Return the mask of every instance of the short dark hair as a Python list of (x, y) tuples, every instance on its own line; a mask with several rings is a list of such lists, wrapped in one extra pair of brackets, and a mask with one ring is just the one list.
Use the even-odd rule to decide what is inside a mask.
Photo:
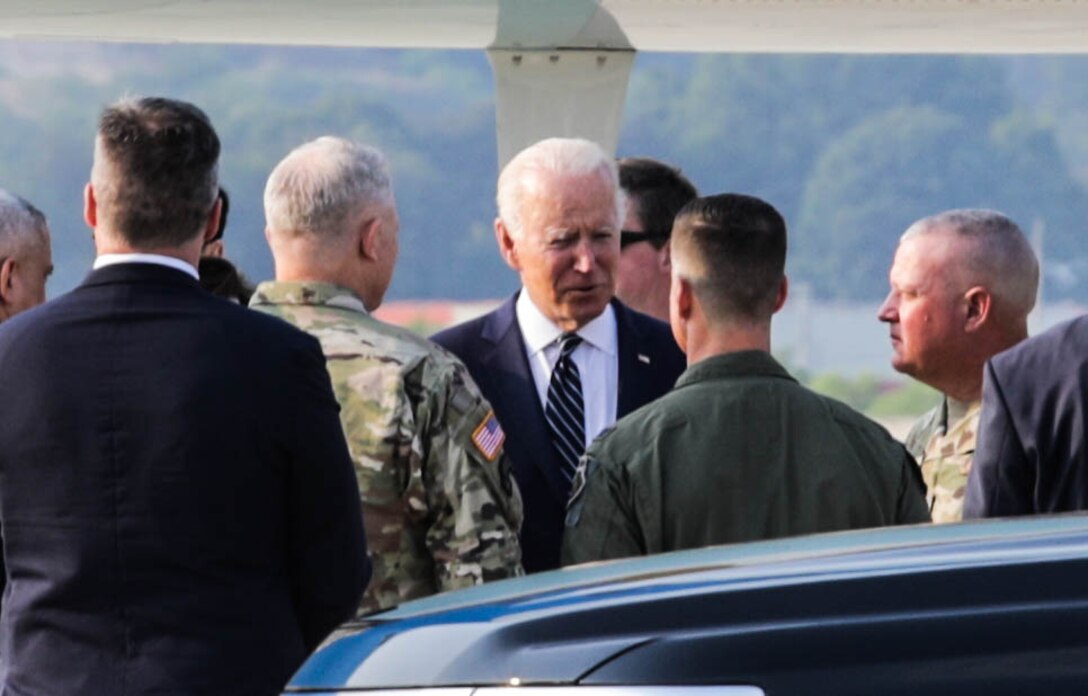
[(211, 242), (217, 241), (222, 239), (224, 235), (228, 219), (230, 207), (230, 198), (226, 189), (219, 187), (217, 197), (220, 204), (220, 214), (217, 231), (213, 237), (206, 241)]
[(651, 235), (648, 241), (656, 248), (661, 249), (668, 241), (676, 215), (687, 203), (698, 196), (697, 188), (685, 177), (680, 169), (651, 158), (632, 158), (621, 158), (618, 162), (620, 185), (626, 195), (635, 201), (639, 217), (645, 232)]
[(733, 318), (760, 320), (769, 319), (773, 313), (779, 287), (784, 275), (787, 246), (786, 226), (783, 218), (775, 208), (761, 199), (741, 194), (721, 194), (697, 199), (685, 205), (676, 218), (673, 243), (677, 254), (686, 253), (696, 271), (689, 279), (704, 309), (712, 319), (722, 320)]
[(99, 214), (109, 221), (114, 230), (135, 248), (175, 247), (190, 241), (202, 231), (218, 195), (217, 164), (220, 148), (220, 141), (206, 114), (193, 104), (164, 98), (124, 99), (103, 111), (98, 126), (98, 143), (92, 177)]
[(248, 305), (250, 299), (254, 292), (254, 288), (236, 266), (226, 259), (218, 257), (201, 257), (198, 266), (201, 287), (214, 295), (232, 300), (244, 306)]

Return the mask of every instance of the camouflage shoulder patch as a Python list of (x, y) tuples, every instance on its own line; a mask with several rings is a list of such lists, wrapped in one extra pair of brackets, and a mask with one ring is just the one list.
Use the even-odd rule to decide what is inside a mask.
[(472, 437), (473, 443), (489, 462), (493, 462), (497, 457), (505, 440), (505, 434), (493, 410), (489, 410), (483, 420), (474, 431)]

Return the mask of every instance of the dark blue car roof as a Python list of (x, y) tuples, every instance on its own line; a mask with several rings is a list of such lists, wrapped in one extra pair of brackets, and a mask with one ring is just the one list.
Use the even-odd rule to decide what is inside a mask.
[[(1081, 515), (889, 528), (819, 535), (686, 551), (564, 569), (428, 597), (345, 627), (312, 656), (289, 685), (298, 689), (507, 683), (514, 676), (527, 683), (569, 683), (578, 681), (618, 655), (657, 639), (672, 630), (669, 620), (628, 621), (625, 617), (651, 605), (697, 607), (710, 594), (716, 607), (727, 603), (723, 598), (798, 596), (799, 588), (974, 569), (1088, 558), (1088, 517)], [(676, 620), (688, 631), (718, 630), (723, 620), (718, 616), (701, 628), (696, 619)], [(776, 608), (789, 600), (773, 603), (776, 620), (798, 622)], [(428, 654), (428, 660), (413, 665), (413, 655)], [(849, 597), (835, 601), (848, 607)], [(546, 646), (532, 644), (537, 635)]]

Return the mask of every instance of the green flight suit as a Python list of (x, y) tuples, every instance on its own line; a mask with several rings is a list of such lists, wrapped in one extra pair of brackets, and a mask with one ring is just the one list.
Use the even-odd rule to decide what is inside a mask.
[(880, 426), (841, 403), (800, 386), (766, 351), (745, 351), (711, 357), (688, 368), (670, 393), (625, 417), (592, 444), (583, 458), (568, 511), (562, 557), (564, 564), (811, 533), (929, 521), (917, 465), (907, 451)]

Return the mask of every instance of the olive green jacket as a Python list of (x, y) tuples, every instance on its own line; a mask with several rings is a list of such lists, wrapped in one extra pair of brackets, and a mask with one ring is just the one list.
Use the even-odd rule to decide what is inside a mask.
[(568, 511), (563, 550), (564, 564), (827, 531), (929, 521), (917, 466), (909, 453), (880, 426), (845, 405), (800, 386), (766, 351), (746, 351), (715, 356), (688, 368), (670, 393), (625, 417), (593, 443), (583, 458)]

